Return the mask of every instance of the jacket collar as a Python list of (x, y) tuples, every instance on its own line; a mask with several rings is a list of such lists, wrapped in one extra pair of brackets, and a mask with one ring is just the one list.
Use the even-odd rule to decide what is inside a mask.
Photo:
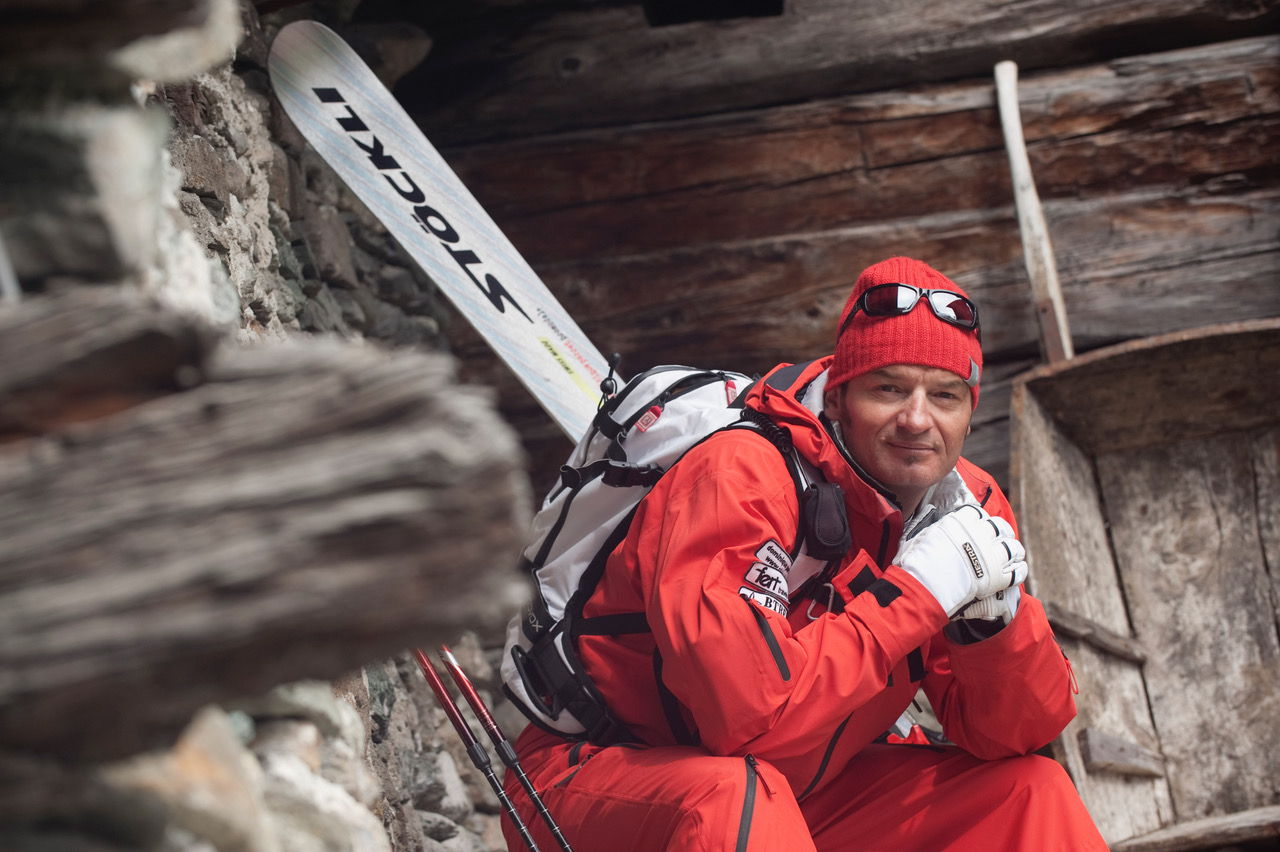
[(862, 469), (836, 438), (829, 422), (823, 413), (823, 401), (832, 355), (808, 363), (778, 365), (749, 391), (746, 404), (767, 415), (779, 426), (787, 430), (798, 451), (830, 481), (838, 483), (844, 491), (847, 507), (851, 513), (878, 520), (901, 514), (901, 509), (891, 492)]

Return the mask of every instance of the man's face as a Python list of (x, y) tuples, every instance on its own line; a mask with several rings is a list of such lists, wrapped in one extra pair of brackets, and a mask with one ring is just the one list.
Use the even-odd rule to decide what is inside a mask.
[(913, 511), (926, 490), (950, 473), (959, 457), (972, 415), (971, 390), (958, 375), (941, 369), (911, 365), (892, 365), (855, 377), (826, 395), (825, 414), (840, 425), (847, 448), (863, 469), (895, 494), (907, 512)]

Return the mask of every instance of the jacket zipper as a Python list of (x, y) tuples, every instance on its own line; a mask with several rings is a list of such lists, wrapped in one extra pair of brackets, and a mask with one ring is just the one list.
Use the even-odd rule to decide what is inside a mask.
[(737, 840), (735, 848), (736, 852), (746, 852), (751, 826), (758, 782), (758, 764), (754, 755), (748, 754), (744, 759), (746, 766), (746, 786)]
[(806, 787), (796, 798), (801, 799), (810, 793), (823, 777), (836, 745), (853, 715), (852, 712), (838, 727), (829, 740), (821, 762), (814, 776)]
[(748, 607), (760, 630), (772, 657), (779, 670), (780, 675), (783, 681), (790, 681), (791, 675), (785, 657), (776, 637), (772, 631), (764, 614), (758, 609), (757, 605), (742, 597), (744, 602)]

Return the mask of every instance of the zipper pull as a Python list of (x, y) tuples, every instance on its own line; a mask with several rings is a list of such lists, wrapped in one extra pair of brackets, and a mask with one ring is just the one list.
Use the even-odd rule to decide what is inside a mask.
[(768, 796), (772, 799), (774, 794), (772, 788), (764, 777), (760, 772), (758, 762), (754, 755), (748, 753), (744, 759), (752, 770), (759, 784), (765, 791)]
[(1069, 672), (1069, 679), (1073, 696), (1074, 695), (1079, 695), (1079, 687), (1077, 679), (1074, 673), (1074, 669), (1068, 656), (1060, 649)]

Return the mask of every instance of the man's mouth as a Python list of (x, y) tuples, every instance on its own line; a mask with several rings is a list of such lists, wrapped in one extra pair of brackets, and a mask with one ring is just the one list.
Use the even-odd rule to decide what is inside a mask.
[(933, 450), (932, 444), (912, 442), (888, 441), (887, 444), (891, 447), (898, 450), (914, 452), (929, 452)]

